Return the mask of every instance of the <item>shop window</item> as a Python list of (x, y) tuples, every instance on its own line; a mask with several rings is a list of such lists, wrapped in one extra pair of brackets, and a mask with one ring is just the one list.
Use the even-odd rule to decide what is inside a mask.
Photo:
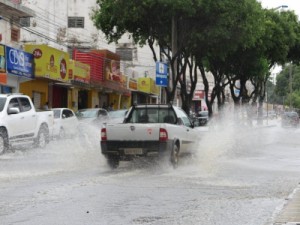
[(11, 31), (11, 41), (13, 41), (18, 42), (20, 38), (20, 29), (16, 28), (12, 28)]
[(8, 108), (16, 108), (20, 109), (18, 99), (16, 98), (14, 98), (10, 100)]
[(84, 28), (84, 17), (68, 17), (68, 28)]

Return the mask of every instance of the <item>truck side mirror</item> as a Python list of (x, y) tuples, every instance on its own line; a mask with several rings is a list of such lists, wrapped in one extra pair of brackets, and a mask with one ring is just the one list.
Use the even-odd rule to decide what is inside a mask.
[(9, 115), (12, 114), (16, 114), (20, 113), (20, 112), (19, 108), (13, 107), (12, 107), (8, 109), (8, 113)]

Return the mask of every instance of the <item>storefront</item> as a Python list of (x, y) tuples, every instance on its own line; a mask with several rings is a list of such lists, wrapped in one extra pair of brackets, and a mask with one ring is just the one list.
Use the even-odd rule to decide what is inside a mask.
[(131, 92), (127, 88), (127, 76), (121, 74), (120, 69), (120, 57), (119, 55), (108, 50), (94, 50), (93, 52), (98, 54), (102, 56), (104, 61), (103, 62), (104, 73), (103, 80), (101, 84), (103, 88), (102, 92), (99, 94), (105, 96), (107, 106), (111, 106), (113, 109), (117, 109), (128, 108), (130, 105)]
[[(112, 106), (113, 109), (120, 109), (129, 108), (131, 104), (130, 105), (131, 97), (131, 92), (127, 87), (127, 76), (121, 74), (111, 72), (111, 70), (106, 70), (106, 73), (110, 73), (110, 75), (107, 75), (102, 85), (103, 88), (102, 95), (107, 96), (107, 104), (108, 106)], [(111, 78), (114, 77), (116, 78)]]
[(90, 52), (85, 52), (75, 49), (73, 52), (73, 60), (80, 62), (89, 66), (90, 67), (88, 83), (80, 78), (80, 80), (74, 80), (78, 89), (78, 106), (77, 104), (78, 109), (85, 108), (101, 107), (104, 101), (101, 95), (103, 88), (101, 84), (103, 81), (103, 66), (104, 60), (103, 55), (94, 52), (88, 51)]
[(142, 78), (138, 78), (137, 83), (137, 91), (132, 94), (133, 96), (133, 100), (132, 104), (136, 103), (137, 104), (153, 104), (158, 103), (159, 89), (159, 87), (155, 85), (155, 81), (152, 78), (148, 77), (144, 77)]
[(33, 68), (33, 55), (24, 51), (9, 47), (9, 46), (0, 45), (0, 93), (7, 93), (20, 92), (20, 83), (28, 81), (34, 79)]
[[(92, 50), (88, 52), (82, 52), (74, 49), (73, 54), (73, 59), (90, 65), (91, 70), (90, 83), (91, 91), (87, 94), (91, 99), (91, 103), (92, 107), (96, 106), (108, 109), (107, 108), (111, 105), (113, 109), (128, 108), (129, 106), (131, 94), (127, 87), (127, 77), (120, 73), (120, 56), (115, 53), (111, 52), (107, 50)], [(82, 98), (86, 98), (86, 93), (82, 93)]]
[(192, 111), (196, 113), (196, 114), (200, 111), (207, 110), (206, 103), (205, 105), (204, 98), (204, 90), (196, 90), (195, 89), (194, 94), (192, 101)]
[(88, 108), (91, 101), (89, 97), (90, 85), (90, 65), (78, 61), (72, 60), (70, 60), (69, 66), (70, 68), (69, 73), (70, 79), (72, 76), (71, 82), (72, 86), (71, 93), (71, 108), (75, 111), (80, 110), (78, 109)]
[(138, 79), (133, 78), (129, 78), (128, 81), (128, 89), (131, 90), (131, 100), (130, 105), (134, 105), (133, 104), (138, 102), (138, 97), (137, 92), (138, 94), (137, 90), (138, 92), (137, 85), (138, 87), (137, 80)]
[(71, 81), (69, 73), (69, 57), (68, 53), (59, 50), (46, 45), (25, 45), (25, 50), (33, 54), (34, 58), (35, 66), (35, 76), (36, 80), (30, 84), (29, 83), (22, 85), (22, 89), (27, 92), (30, 92), (29, 95), (33, 97), (34, 103), (38, 108), (40, 108), (47, 103), (50, 108), (65, 107), (71, 107), (70, 95), (72, 97), (71, 88)]

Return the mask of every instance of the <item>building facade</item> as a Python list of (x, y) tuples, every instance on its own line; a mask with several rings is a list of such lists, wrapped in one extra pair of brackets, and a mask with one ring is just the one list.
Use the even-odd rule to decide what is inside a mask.
[[(113, 104), (114, 109), (127, 108), (132, 104), (132, 86), (131, 77), (137, 81), (138, 77), (133, 77), (138, 74), (148, 73), (148, 69), (133, 75), (128, 69), (128, 62), (124, 62), (116, 52), (116, 46), (107, 44), (101, 31), (97, 30), (90, 18), (91, 11), (98, 8), (94, 1), (74, 0), (63, 1), (53, 0), (21, 0), (0, 0), (1, 13), (5, 11), (0, 19), (0, 51), (2, 70), (0, 67), (0, 92), (22, 92), (32, 97), (36, 108), (40, 108), (47, 103), (51, 107), (67, 107), (77, 110), (82, 108), (103, 107)], [(29, 73), (25, 77), (24, 68), (19, 71), (14, 68), (15, 73), (11, 73), (8, 57), (12, 54), (6, 54), (7, 49), (20, 55), (24, 55), (31, 60), (27, 65), (34, 65)], [(154, 91), (143, 93), (152, 96), (158, 93)], [(135, 56), (129, 64), (137, 63)], [(144, 92), (136, 87), (135, 92)], [(149, 102), (153, 102), (152, 97), (148, 97)], [(152, 77), (156, 75), (151, 72)]]
[(29, 80), (33, 79), (32, 55), (24, 52), (21, 48), (19, 41), (21, 30), (18, 25), (22, 18), (30, 18), (35, 16), (34, 11), (27, 7), (21, 4), (21, 1), (13, 0), (15, 1), (1, 0), (0, 3), (0, 13), (1, 11), (0, 20), (0, 92), (5, 93), (20, 92), (19, 88), (20, 84)]

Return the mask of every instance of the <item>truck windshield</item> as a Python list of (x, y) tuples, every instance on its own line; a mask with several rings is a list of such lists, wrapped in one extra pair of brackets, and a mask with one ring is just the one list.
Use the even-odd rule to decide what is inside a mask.
[(6, 100), (6, 98), (1, 97), (0, 100), (0, 110), (2, 113)]

